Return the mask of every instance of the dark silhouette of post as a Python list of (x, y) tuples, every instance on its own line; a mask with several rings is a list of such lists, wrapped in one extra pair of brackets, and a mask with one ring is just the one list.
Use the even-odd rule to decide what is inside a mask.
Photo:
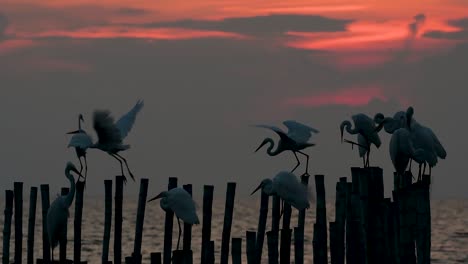
[[(277, 233), (275, 235), (271, 235), (272, 239), (269, 243), (268, 246), (269, 250), (274, 247), (276, 248), (276, 252), (278, 252), (278, 256), (279, 258), (279, 253), (278, 249), (279, 243), (279, 235), (280, 217), (281, 211), (280, 213), (281, 200), (278, 195), (273, 195), (272, 198), (272, 219), (271, 232)], [(275, 244), (271, 244), (270, 246), (270, 242), (273, 243), (277, 243)], [(270, 252), (269, 255), (270, 257)]]
[(74, 263), (81, 263), (81, 241), (82, 219), (83, 203), (84, 195), (84, 191), (85, 183), (81, 181), (76, 182), (76, 195), (75, 202), (74, 225), (74, 255), (73, 259)]
[(215, 243), (214, 241), (210, 241), (208, 245), (207, 256), (207, 264), (214, 264), (215, 262), (215, 252), (214, 254)]
[[(168, 264), (171, 262), (172, 252), (172, 239), (173, 223), (173, 219), (174, 213), (171, 211), (173, 210), (169, 210), (165, 212), (165, 222), (164, 241), (163, 262), (164, 264)], [(173, 177), (170, 177), (169, 180), (168, 186), (168, 190), (170, 190), (177, 187), (177, 178)]]
[[(242, 262), (242, 238), (232, 238), (231, 246), (232, 264), (241, 264)], [(256, 262), (259, 263), (261, 262)]]
[(269, 200), (269, 196), (262, 191), (261, 192), (260, 210), (259, 219), (257, 232), (256, 245), (256, 261), (257, 263), (261, 263), (263, 247), (266, 229), (266, 223), (268, 214)]
[[(67, 233), (68, 227), (68, 221), (67, 221), (65, 229), (65, 233), (64, 238), (59, 241), (59, 259), (60, 263), (65, 263), (67, 259), (67, 254), (66, 250), (67, 246), (67, 242), (68, 232)], [(61, 196), (66, 196), (69, 192), (69, 188), (67, 187), (63, 187), (61, 190)]]
[(208, 261), (206, 257), (206, 252), (207, 254), (209, 244), (211, 240), (211, 229), (212, 207), (214, 186), (210, 185), (204, 185), (203, 202), (203, 211), (202, 236), (201, 257), (202, 263), (207, 263)]
[(256, 232), (252, 231), (246, 231), (246, 245), (247, 263), (249, 264), (253, 264), (257, 263), (256, 260), (255, 246), (256, 242)]
[(27, 250), (27, 263), (29, 264), (33, 264), (34, 262), (34, 240), (35, 224), (36, 214), (37, 192), (37, 187), (31, 187), (30, 192), (29, 214), (28, 225), (28, 229)]
[(283, 217), (282, 215), (283, 223), (281, 232), (280, 249), (280, 263), (283, 264), (288, 264), (290, 263), (291, 245), (291, 235), (292, 231), (290, 228), (290, 223), (292, 211), (292, 208), (290, 204), (286, 202), (284, 202), (283, 209)]
[(141, 250), (143, 230), (145, 211), (147, 200), (147, 193), (149, 180), (146, 178), (142, 178), (140, 181), (140, 187), (138, 204), (136, 222), (135, 233), (134, 248), (133, 252), (132, 257), (133, 264), (141, 264), (142, 257), (141, 254)]
[(9, 264), (10, 248), (11, 226), (13, 211), (13, 206), (14, 192), (11, 190), (6, 190), (5, 193), (5, 207), (4, 216), (3, 241), (3, 248), (2, 263), (5, 264)]
[(110, 241), (111, 226), (112, 220), (112, 180), (104, 180), (105, 192), (105, 207), (104, 226), (103, 241), (102, 258), (102, 262), (103, 264), (107, 264), (108, 262), (109, 247)]
[(47, 184), (42, 184), (41, 186), (40, 184), (41, 194), (42, 218), (42, 230), (43, 252), (43, 259), (42, 259), (44, 263), (49, 263), (51, 259), (50, 258), (50, 245), (48, 236), (47, 223), (47, 213), (50, 205), (49, 192), (49, 185)]
[[(303, 264), (304, 262), (304, 235), (305, 221), (306, 209), (304, 209), (299, 211), (298, 222), (297, 231), (295, 227), (294, 230), (294, 244), (295, 260), (295, 264)], [(306, 186), (308, 186), (309, 179), (309, 175), (304, 173), (301, 177), (301, 182)]]
[[(190, 224), (184, 223), (183, 242), (183, 250), (191, 253), (185, 253), (192, 255), (191, 249), (192, 229), (192, 225)], [(185, 184), (187, 185), (183, 185), (184, 190), (186, 190), (191, 196), (192, 194), (192, 185), (190, 184)]]
[(116, 176), (116, 180), (115, 197), (114, 196), (115, 201), (114, 224), (114, 257), (113, 264), (121, 264), (122, 260), (122, 226), (123, 218), (122, 214), (123, 200), (123, 194), (124, 176)]
[(324, 181), (324, 175), (315, 175), (315, 180), (317, 200), (316, 211), (316, 223), (314, 224), (313, 243), (314, 260), (314, 264), (324, 264), (328, 263), (327, 246), (327, 233), (326, 210), (325, 190)]
[(220, 264), (228, 264), (229, 256), (229, 247), (231, 232), (233, 214), (235, 198), (236, 183), (230, 181), (227, 185), (225, 209), (223, 228), (222, 234), (221, 251), (221, 259)]
[(22, 264), (22, 238), (23, 234), (22, 227), (23, 205), (23, 182), (14, 182), (14, 211), (15, 233), (15, 254), (14, 258), (16, 264)]
[(278, 232), (276, 231), (269, 231), (265, 234), (267, 235), (268, 255), (268, 263), (271, 264), (278, 264), (278, 259), (279, 255), (278, 248)]
[(157, 252), (153, 253), (150, 253), (150, 263), (153, 264), (161, 264), (161, 252)]
[(330, 254), (331, 264), (333, 264), (338, 263), (337, 242), (337, 227), (336, 222), (329, 222), (329, 226), (330, 248)]
[[(339, 181), (336, 185), (335, 215), (335, 227), (330, 227), (330, 232), (333, 228), (335, 232), (335, 236), (336, 241), (334, 241), (336, 251), (335, 252), (334, 259), (333, 263), (341, 264), (345, 263), (345, 225), (346, 221), (347, 201), (347, 187), (348, 185), (346, 177), (341, 177)], [(332, 236), (330, 233), (330, 240)]]

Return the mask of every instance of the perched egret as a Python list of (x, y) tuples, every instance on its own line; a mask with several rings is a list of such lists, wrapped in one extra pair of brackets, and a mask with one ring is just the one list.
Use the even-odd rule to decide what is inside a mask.
[(52, 251), (52, 262), (53, 260), (53, 255), (54, 249), (62, 239), (66, 239), (66, 228), (67, 220), (69, 216), (69, 208), (73, 202), (75, 191), (75, 181), (71, 171), (76, 173), (81, 176), (80, 172), (76, 168), (72, 162), (68, 162), (65, 169), (65, 175), (70, 182), (70, 189), (69, 193), (65, 196), (58, 196), (53, 202), (50, 206), (47, 213), (47, 225), (48, 237)]
[(345, 128), (349, 134), (358, 134), (359, 144), (351, 141), (347, 140), (345, 142), (360, 146), (360, 156), (363, 157), (367, 154), (366, 160), (363, 159), (364, 163), (364, 167), (369, 167), (369, 162), (370, 148), (373, 143), (378, 149), (381, 145), (381, 141), (378, 133), (382, 128), (382, 126), (376, 126), (374, 120), (364, 114), (360, 113), (352, 116), (352, 119), (354, 123), (354, 128), (352, 129), (352, 125), (350, 121), (346, 120), (341, 123), (340, 127), (341, 135), (341, 139), (343, 143), (343, 136)]
[(181, 231), (180, 218), (185, 223), (190, 225), (199, 224), (199, 219), (196, 213), (196, 208), (195, 203), (190, 195), (187, 191), (182, 188), (174, 188), (168, 191), (164, 191), (148, 201), (149, 202), (161, 198), (160, 203), (161, 208), (165, 211), (170, 211), (174, 212), (177, 218), (179, 229), (179, 235), (177, 245), (177, 249), (179, 249), (180, 238), (182, 230)]
[(260, 189), (267, 195), (275, 195), (279, 196), (281, 200), (289, 204), (295, 208), (299, 210), (306, 209), (310, 207), (309, 201), (311, 197), (311, 194), (307, 186), (300, 182), (296, 176), (292, 172), (281, 171), (272, 179), (267, 178), (263, 180), (260, 184), (251, 194), (252, 195)]
[(288, 132), (286, 133), (282, 130), (274, 126), (262, 125), (256, 125), (256, 127), (259, 127), (271, 129), (279, 135), (280, 139), (277, 144), (276, 150), (273, 151), (274, 143), (273, 139), (269, 138), (266, 138), (255, 151), (256, 152), (264, 146), (264, 145), (269, 143), (270, 145), (267, 149), (267, 154), (271, 156), (275, 156), (282, 152), (287, 150), (292, 151), (297, 161), (296, 165), (291, 172), (292, 172), (301, 164), (297, 156), (296, 152), (301, 154), (306, 157), (306, 169), (305, 173), (308, 174), (309, 155), (301, 151), (302, 150), (308, 147), (314, 146), (314, 143), (308, 143), (308, 141), (312, 135), (312, 133), (319, 133), (318, 130), (308, 126), (292, 120), (282, 122), (288, 128)]
[(415, 149), (412, 139), (410, 131), (406, 128), (400, 128), (395, 130), (391, 138), (389, 147), (389, 151), (391, 159), (397, 173), (397, 174), (402, 175), (406, 170), (411, 159), (415, 160), (416, 162), (420, 163), (424, 161), (424, 149)]
[(78, 129), (73, 136), (72, 136), (68, 145), (68, 147), (74, 147), (75, 149), (76, 154), (80, 163), (80, 174), (82, 173), (83, 169), (83, 164), (81, 160), (82, 156), (83, 157), (85, 165), (85, 169), (84, 180), (86, 181), (88, 165), (87, 167), (87, 160), (86, 156), (87, 152), (87, 148), (82, 148), (79, 143), (83, 141), (85, 146), (91, 145), (92, 144), (92, 140), (91, 139), (87, 134), (85, 130), (81, 128), (81, 122), (85, 122), (82, 114), (79, 114), (78, 121)]
[(139, 100), (133, 108), (116, 122), (114, 120), (111, 116), (109, 111), (104, 111), (98, 110), (93, 113), (93, 125), (98, 137), (97, 143), (92, 143), (91, 137), (87, 134), (80, 133), (79, 130), (67, 133), (70, 134), (74, 134), (78, 136), (74, 141), (69, 144), (70, 146), (83, 148), (81, 149), (94, 148), (99, 149), (107, 153), (119, 161), (122, 175), (126, 182), (126, 178), (124, 174), (123, 163), (125, 163), (128, 172), (131, 178), (135, 181), (135, 179), (131, 171), (125, 158), (120, 155), (119, 152), (129, 149), (131, 145), (124, 145), (123, 140), (131, 130), (136, 119), (136, 116), (143, 106), (143, 101)]

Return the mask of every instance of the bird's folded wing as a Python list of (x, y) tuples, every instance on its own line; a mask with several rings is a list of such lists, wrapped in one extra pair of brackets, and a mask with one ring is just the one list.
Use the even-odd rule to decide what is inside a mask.
[(144, 104), (142, 100), (139, 100), (136, 104), (129, 112), (124, 115), (116, 122), (116, 126), (119, 130), (121, 135), (121, 138), (124, 139), (132, 128), (134, 123), (135, 123), (136, 117), (139, 111), (143, 108)]
[(88, 134), (83, 132), (84, 133), (79, 133), (75, 134), (72, 136), (68, 145), (68, 147), (75, 147), (85, 149), (89, 148), (92, 144), (93, 144), (92, 139)]
[(118, 145), (122, 143), (122, 140), (119, 129), (115, 126), (113, 118), (110, 115), (110, 111), (106, 111), (96, 110), (93, 115), (93, 126), (98, 136), (99, 143), (107, 145)]
[(297, 142), (306, 143), (310, 138), (313, 132), (314, 133), (318, 133), (320, 132), (316, 129), (303, 124), (293, 120), (288, 120), (283, 122), (283, 123), (288, 129), (288, 136)]

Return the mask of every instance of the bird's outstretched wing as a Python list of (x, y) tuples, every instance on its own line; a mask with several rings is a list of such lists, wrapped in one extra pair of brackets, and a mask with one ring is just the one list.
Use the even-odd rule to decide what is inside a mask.
[(313, 132), (314, 133), (318, 133), (320, 132), (316, 129), (303, 124), (293, 120), (288, 120), (283, 122), (283, 123), (288, 129), (288, 137), (299, 143), (307, 143), (307, 142), (310, 138)]
[(136, 104), (129, 112), (124, 115), (116, 122), (116, 126), (119, 130), (121, 135), (121, 138), (124, 139), (128, 134), (130, 130), (131, 130), (136, 119), (136, 116), (141, 109), (143, 108), (144, 104), (142, 100), (139, 100)]
[(99, 143), (105, 145), (118, 145), (122, 143), (122, 139), (119, 130), (115, 124), (113, 119), (110, 115), (109, 111), (96, 110), (93, 115), (93, 126), (97, 134)]
[(286, 134), (283, 130), (279, 128), (274, 126), (264, 125), (253, 125), (256, 127), (262, 128), (266, 128), (272, 130), (277, 133), (281, 133)]
[(79, 132), (81, 133), (73, 134), (67, 147), (74, 147), (78, 148), (85, 149), (89, 148), (93, 144), (91, 136), (90, 136), (85, 132)]

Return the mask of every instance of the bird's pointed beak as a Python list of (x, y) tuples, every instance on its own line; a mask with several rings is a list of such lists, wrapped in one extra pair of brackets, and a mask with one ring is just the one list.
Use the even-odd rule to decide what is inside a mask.
[(259, 190), (262, 186), (262, 184), (261, 184), (250, 194), (252, 195)]
[(340, 128), (341, 136), (341, 143), (343, 143), (344, 131), (343, 127)]
[(254, 152), (256, 152), (262, 148), (267, 142), (265, 139)]
[(156, 196), (152, 198), (147, 201), (148, 203), (154, 200), (158, 199), (162, 197), (162, 193), (161, 193)]
[(80, 130), (75, 130), (77, 131), (72, 131), (65, 134), (75, 134), (80, 133)]

